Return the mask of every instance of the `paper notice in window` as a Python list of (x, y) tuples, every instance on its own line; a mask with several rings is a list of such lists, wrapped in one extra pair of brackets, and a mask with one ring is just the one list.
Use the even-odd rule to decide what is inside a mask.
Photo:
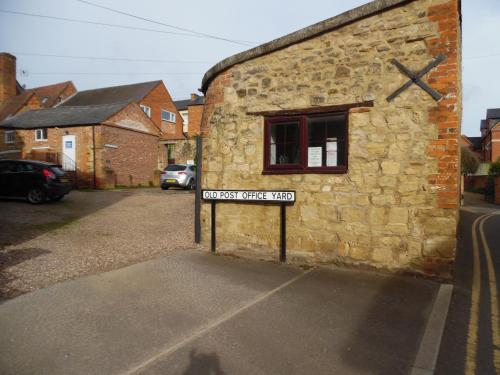
[(322, 165), (322, 147), (308, 147), (308, 167), (321, 167)]
[(337, 163), (337, 154), (338, 150), (337, 143), (337, 139), (335, 138), (329, 138), (327, 139), (326, 148), (326, 154), (327, 152), (326, 159), (326, 163), (327, 167), (335, 166), (339, 165)]
[(271, 165), (275, 165), (276, 163), (276, 144), (271, 144), (270, 147), (270, 161)]

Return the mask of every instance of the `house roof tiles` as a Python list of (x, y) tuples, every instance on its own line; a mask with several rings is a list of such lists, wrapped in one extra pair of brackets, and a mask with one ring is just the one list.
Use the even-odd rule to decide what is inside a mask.
[(101, 88), (99, 89), (87, 90), (78, 92), (60, 105), (64, 107), (71, 106), (101, 105), (125, 102), (139, 101), (144, 97), (154, 88), (163, 81), (152, 81), (150, 82), (139, 83), (119, 86)]
[(66, 81), (60, 83), (28, 89), (24, 89), (24, 93), (35, 93), (40, 100), (41, 105), (45, 108), (53, 107), (56, 104), (61, 100), (61, 93), (70, 85), (74, 84), (70, 81)]
[(481, 149), (482, 145), (482, 137), (467, 137), (472, 144), (474, 148), (475, 149)]
[(204, 103), (204, 98), (203, 96), (199, 96), (195, 99), (188, 99), (175, 101), (174, 103), (177, 109), (177, 110), (182, 111), (180, 110), (185, 110), (189, 107), (187, 106), (196, 105), (203, 105)]
[(28, 93), (24, 92), (19, 95), (8, 99), (0, 108), (0, 121), (19, 112), (26, 104), (35, 93)]
[(500, 119), (500, 108), (495, 108), (493, 109), (487, 109), (487, 119)]
[(0, 128), (17, 129), (30, 129), (54, 127), (100, 124), (127, 106), (130, 103), (123, 102), (121, 103), (86, 106), (62, 106), (28, 111), (9, 118), (0, 123)]

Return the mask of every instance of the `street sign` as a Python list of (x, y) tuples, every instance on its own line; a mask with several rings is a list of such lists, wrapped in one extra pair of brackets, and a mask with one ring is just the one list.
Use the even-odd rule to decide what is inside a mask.
[(292, 203), (295, 202), (295, 191), (279, 191), (257, 190), (202, 190), (202, 199), (207, 200), (241, 201), (258, 202)]
[(229, 202), (234, 201), (256, 203), (277, 203), (281, 206), (280, 211), (280, 261), (286, 262), (286, 206), (295, 202), (295, 191), (279, 191), (257, 190), (201, 190), (201, 196), (203, 200), (211, 202), (211, 250), (214, 254), (216, 250), (216, 202)]

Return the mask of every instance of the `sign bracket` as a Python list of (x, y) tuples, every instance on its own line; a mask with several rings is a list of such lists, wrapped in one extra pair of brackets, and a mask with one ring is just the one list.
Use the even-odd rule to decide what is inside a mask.
[(206, 201), (210, 201), (211, 205), (211, 241), (210, 252), (216, 254), (216, 212), (217, 202), (236, 202), (259, 203), (280, 203), (280, 245), (279, 258), (280, 262), (286, 262), (287, 255), (286, 248), (286, 206), (291, 203), (295, 203), (295, 191), (266, 191), (244, 190), (202, 190), (202, 198)]

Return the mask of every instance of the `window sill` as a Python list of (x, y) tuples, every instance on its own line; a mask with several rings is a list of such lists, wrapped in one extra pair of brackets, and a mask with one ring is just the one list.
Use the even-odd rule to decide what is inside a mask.
[(286, 169), (266, 170), (262, 171), (262, 175), (275, 175), (298, 174), (346, 174), (348, 170), (347, 171), (347, 167), (340, 167), (332, 169), (326, 168), (319, 168), (297, 169)]
[(49, 140), (47, 139), (37, 139), (34, 141), (39, 142), (45, 142)]

